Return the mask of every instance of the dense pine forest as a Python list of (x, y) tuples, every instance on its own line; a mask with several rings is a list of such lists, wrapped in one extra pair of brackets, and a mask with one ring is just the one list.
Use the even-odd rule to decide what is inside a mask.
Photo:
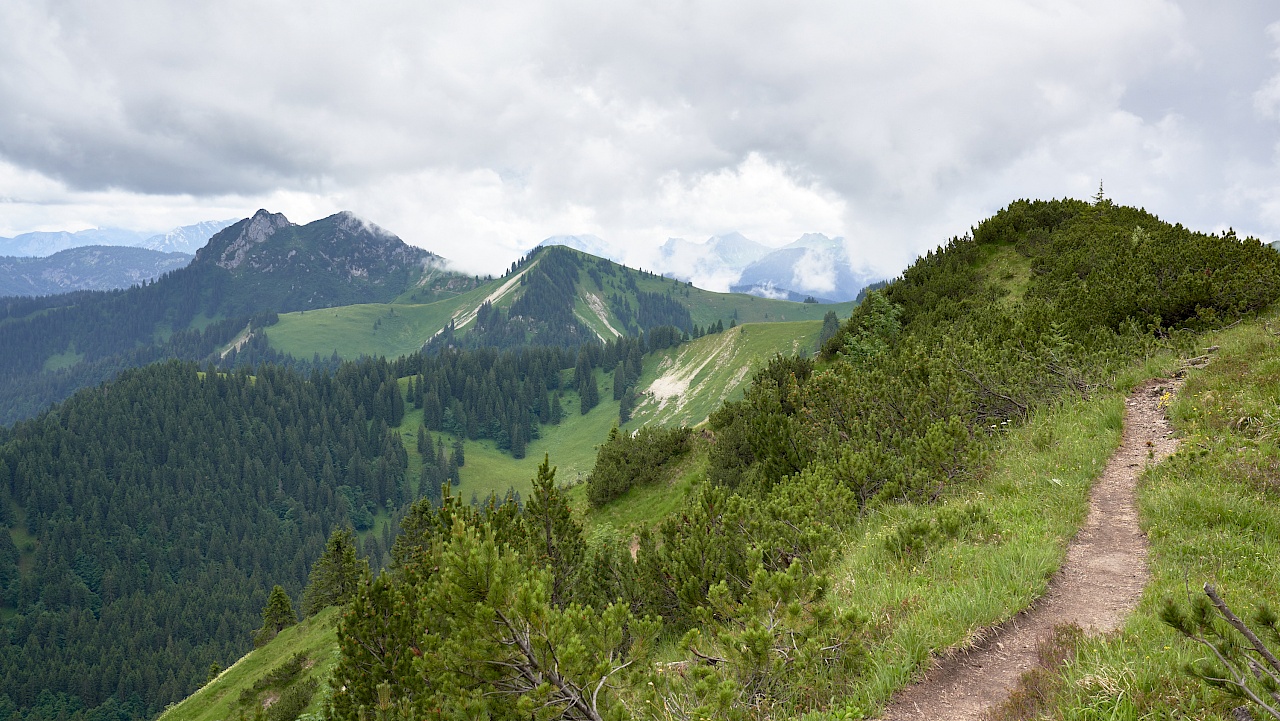
[[(1252, 239), (1196, 233), (1100, 198), (1093, 201), (1019, 201), (916, 262), (902, 277), (871, 293), (846, 322), (828, 318), (819, 357), (781, 356), (756, 375), (744, 398), (724, 405), (697, 435), (686, 429), (613, 434), (603, 441), (585, 498), (601, 508), (696, 453), (705, 454), (698, 481), (676, 511), (645, 526), (632, 539), (606, 529), (588, 530), (554, 475), (554, 456), (542, 465), (528, 498), (496, 497), (470, 506), (449, 491), (448, 450), (426, 432), (489, 440), (516, 457), (545, 426), (590, 409), (598, 372), (613, 374), (615, 400), (633, 399), (645, 355), (701, 334), (670, 293), (645, 293), (615, 315), (635, 319), (629, 337), (598, 343), (573, 316), (560, 282), (583, 262), (572, 253), (549, 253), (520, 278), (529, 290), (507, 308), (483, 307), (474, 331), (459, 339), (447, 331), (424, 351), (390, 362), (376, 358), (303, 372), (265, 362), (228, 372), (186, 361), (150, 365), (78, 394), (48, 412), (0, 431), (0, 546), (0, 714), (25, 719), (145, 718), (202, 685), (211, 664), (226, 665), (250, 648), (273, 586), (298, 601), (313, 566), (335, 534), (372, 516), (400, 519), (400, 534), (359, 542), (381, 571), (363, 578), (339, 624), (340, 653), (332, 683), (308, 690), (298, 711), (315, 696), (327, 718), (779, 718), (822, 710), (862, 671), (870, 621), (832, 606), (828, 593), (840, 534), (869, 512), (906, 501), (927, 502), (981, 476), (992, 441), (1055, 402), (1096, 392), (1135, 359), (1193, 343), (1196, 333), (1232, 323), (1280, 298), (1280, 254)], [(976, 508), (938, 522), (905, 526), (886, 542), (908, 559), (947, 537), (989, 535), (990, 521)], [(442, 461), (412, 478), (397, 427), (408, 409), (422, 409), (421, 450)], [(560, 393), (570, 388), (582, 407), (563, 407)]]
[[(597, 368), (619, 368), (628, 393), (646, 353), (680, 343), (685, 334), (664, 326), (645, 335), (567, 349), (558, 347), (451, 349), (401, 358), (340, 363), (305, 374), (288, 364), (243, 365), (231, 372), (176, 361), (128, 371), (100, 389), (83, 390), (47, 414), (0, 431), (0, 523), (16, 530), (0, 537), (0, 608), (6, 609), (0, 667), (4, 697), (33, 719), (79, 710), (144, 717), (197, 688), (210, 664), (226, 664), (248, 649), (266, 592), (276, 583), (296, 598), (329, 533), (345, 526), (367, 531), (378, 514), (395, 514), (419, 494), (439, 505), (442, 490), (461, 463), (460, 439), (491, 438), (506, 452), (521, 458), (528, 440), (578, 407), (566, 408), (559, 397), (562, 389), (594, 386)], [(394, 429), (412, 407), (423, 408), (422, 446), (437, 462), (425, 465), (419, 477), (406, 477), (406, 449)], [(451, 448), (427, 449), (423, 431), (451, 433), (457, 441)], [(388, 557), (389, 547), (376, 532), (362, 546), (373, 559)], [(57, 653), (35, 652), (53, 640)]]
[(387, 429), (403, 411), (403, 400), (385, 362), (347, 365), (333, 375), (303, 376), (263, 366), (256, 374), (203, 372), (195, 364), (171, 362), (130, 371), (100, 390), (83, 391), (52, 412), (7, 431), (0, 455), (0, 507), (27, 547), (14, 547), (9, 534), (0, 535), (0, 577), (5, 578), (0, 673), (5, 694), (20, 708), (68, 705), (87, 709), (115, 703), (139, 703), (147, 714), (186, 695), (213, 662), (224, 663), (243, 652), (271, 584), (279, 583), (296, 595), (331, 531), (349, 523), (355, 508), (398, 506), (406, 496), (404, 447)]

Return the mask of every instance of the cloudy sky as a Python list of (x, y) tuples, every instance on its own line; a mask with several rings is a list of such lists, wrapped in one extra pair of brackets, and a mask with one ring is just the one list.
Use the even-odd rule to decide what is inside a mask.
[(232, 0), (204, 3), (5, 0), (0, 6), (0, 237), (28, 231), (114, 226), (153, 231), (202, 220), (245, 216), (262, 206), (303, 223), (345, 208), (477, 272), (496, 271), (548, 235), (592, 233), (616, 245), (619, 254), (642, 264), (667, 237), (702, 238), (735, 230), (773, 246), (810, 231), (845, 237), (854, 256), (887, 274), (1018, 197), (1091, 197), (1102, 179), (1109, 197), (1199, 229), (1235, 228), (1274, 241), (1280, 234), (1280, 6), (1270, 2), (1164, 2), (1157, 0), (854, 3), (651, 0), (644, 2), (291, 2)]

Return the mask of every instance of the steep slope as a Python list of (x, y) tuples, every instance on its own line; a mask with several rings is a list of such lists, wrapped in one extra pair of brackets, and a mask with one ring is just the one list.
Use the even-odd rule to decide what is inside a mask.
[(640, 400), (627, 427), (633, 428), (651, 424), (666, 426), (696, 426), (704, 423), (710, 414), (725, 402), (739, 399), (757, 371), (776, 355), (807, 355), (817, 350), (822, 321), (802, 321), (786, 323), (750, 323), (657, 353), (651, 364), (647, 363), (638, 385)]
[(55, 703), (109, 712), (137, 698), (141, 708), (120, 711), (127, 717), (146, 718), (200, 686), (211, 663), (226, 666), (251, 648), (249, 632), (261, 625), (261, 611), (271, 586), (280, 584), (297, 600), (312, 562), (320, 555), (331, 529), (352, 524), (359, 512), (399, 508), (406, 499), (404, 450), (386, 427), (400, 423), (397, 385), (386, 364), (367, 363), (313, 382), (297, 372), (261, 367), (255, 376), (201, 372), (195, 364), (175, 361), (128, 371), (99, 390), (83, 390), (52, 411), (0, 433), (0, 704), (12, 703), (25, 712)]
[(44, 258), (0, 257), (0, 296), (41, 296), (85, 290), (111, 290), (131, 287), (187, 265), (192, 259), (191, 255), (173, 252), (161, 252), (141, 248), (110, 246), (86, 246), (60, 251)]
[[(339, 608), (331, 607), (282, 631), (266, 645), (250, 652), (222, 671), (192, 695), (164, 711), (159, 718), (165, 721), (224, 721), (239, 713), (250, 715), (259, 708), (276, 704), (290, 688), (326, 684), (337, 654), (336, 626), (340, 612)], [(318, 695), (303, 711), (314, 712), (319, 710)]]

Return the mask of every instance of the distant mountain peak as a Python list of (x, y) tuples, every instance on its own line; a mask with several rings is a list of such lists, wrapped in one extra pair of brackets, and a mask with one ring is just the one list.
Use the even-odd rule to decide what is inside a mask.
[(140, 246), (152, 250), (166, 252), (179, 252), (191, 255), (204, 246), (213, 235), (238, 221), (238, 217), (229, 220), (209, 221), (202, 221), (194, 224), (174, 228), (164, 233), (154, 235), (146, 239)]
[(828, 249), (843, 248), (844, 240), (842, 237), (831, 238), (821, 233), (805, 233), (798, 239), (787, 245), (783, 248)]

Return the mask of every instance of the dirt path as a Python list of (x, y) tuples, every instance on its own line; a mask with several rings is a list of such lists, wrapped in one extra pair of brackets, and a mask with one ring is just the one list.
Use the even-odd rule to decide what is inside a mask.
[(1122, 442), (1091, 491), (1088, 519), (1069, 546), (1065, 562), (1053, 579), (1045, 596), (1004, 625), (990, 631), (979, 645), (943, 659), (918, 683), (899, 692), (881, 718), (885, 721), (925, 720), (975, 720), (1008, 697), (1021, 674), (1035, 666), (1037, 646), (1057, 624), (1075, 623), (1095, 634), (1119, 628), (1125, 615), (1136, 606), (1148, 578), (1146, 537), (1139, 529), (1136, 504), (1136, 479), (1146, 464), (1159, 462), (1176, 450), (1177, 444), (1159, 402), (1166, 391), (1175, 391), (1175, 381), (1150, 381), (1127, 398)]

